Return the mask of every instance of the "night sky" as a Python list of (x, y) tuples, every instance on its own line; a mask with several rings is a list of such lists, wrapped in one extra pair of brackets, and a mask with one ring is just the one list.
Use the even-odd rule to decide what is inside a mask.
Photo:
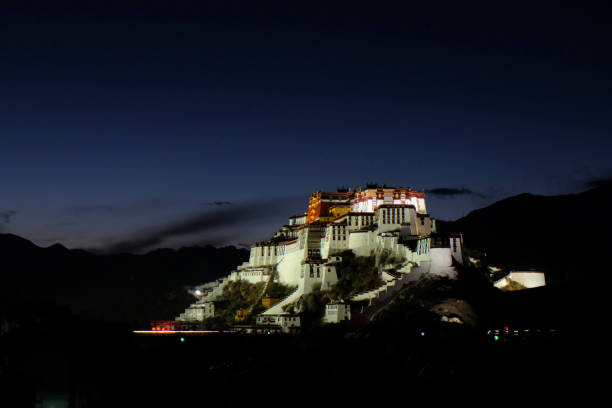
[(16, 2), (0, 4), (0, 232), (13, 232), (44, 246), (59, 242), (71, 248), (113, 249), (118, 243), (156, 236), (149, 247), (200, 244), (246, 244), (267, 238), (291, 215), (304, 212), (311, 191), (380, 183), (430, 190), (427, 201), (430, 214), (437, 219), (454, 219), (493, 202), (518, 193), (561, 194), (584, 191), (590, 181), (612, 176), (612, 78), (612, 21), (604, 3), (575, 2), (573, 6), (541, 2), (429, 2), (285, 2), (126, 1)]

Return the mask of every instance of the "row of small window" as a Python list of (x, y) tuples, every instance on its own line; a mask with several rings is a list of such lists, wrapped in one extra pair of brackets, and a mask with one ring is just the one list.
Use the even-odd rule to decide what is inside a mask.
[(354, 226), (364, 225), (368, 225), (372, 224), (372, 217), (370, 216), (359, 216), (353, 217), (349, 216), (347, 222), (349, 226), (356, 225)]
[[(319, 278), (321, 277), (321, 273), (320, 270), (317, 270), (315, 271), (311, 269), (309, 272), (310, 279), (311, 278)], [(300, 274), (300, 278), (302, 278), (304, 277), (304, 273), (303, 270)]]
[(382, 224), (390, 224), (405, 223), (405, 218), (404, 209), (398, 208), (393, 208), (391, 209), (387, 209), (383, 210), (382, 214), (383, 218)]
[[(261, 247), (261, 248), (260, 252), (261, 256), (269, 255), (273, 255), (275, 256), (284, 254), (284, 247), (280, 247), (274, 246), (272, 251), (272, 247), (266, 247)], [(267, 248), (267, 252), (266, 249), (266, 248)]]
[(425, 240), (419, 241), (417, 252), (419, 254), (424, 254), (429, 252), (430, 248), (430, 242), (428, 238), (427, 240)]
[(346, 240), (346, 231), (343, 226), (331, 226), (332, 232), (329, 237), (333, 240)]

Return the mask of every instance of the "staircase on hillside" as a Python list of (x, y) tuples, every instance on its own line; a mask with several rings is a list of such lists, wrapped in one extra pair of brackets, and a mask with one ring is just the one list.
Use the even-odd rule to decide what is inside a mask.
[(189, 320), (189, 314), (188, 310), (193, 308), (194, 309), (200, 308), (204, 303), (214, 301), (222, 292), (224, 287), (229, 280), (229, 276), (224, 278), (216, 280), (209, 291), (203, 296), (189, 306), (185, 311), (175, 318), (176, 321), (185, 321)]
[(321, 244), (321, 238), (323, 234), (324, 229), (324, 225), (316, 224), (311, 224), (308, 228), (307, 246), (308, 254), (308, 258), (314, 259), (318, 259), (322, 256), (320, 254)]
[(275, 271), (271, 271), (271, 272), (267, 281), (265, 285), (260, 294), (254, 303), (249, 307), (248, 311), (248, 315), (250, 315), (254, 307), (261, 302), (267, 291), (270, 284), (274, 279), (275, 275)]
[(387, 269), (382, 272), (392, 277), (390, 278), (393, 279), (398, 279), (400, 278), (402, 274), (393, 269)]
[(379, 287), (370, 291), (359, 294), (351, 298), (352, 301), (363, 301), (367, 300), (368, 304), (363, 309), (360, 314), (355, 314), (352, 320), (358, 323), (364, 323), (368, 321), (377, 313), (381, 310), (404, 288), (409, 284), (418, 280), (425, 274), (429, 272), (428, 268), (412, 268), (411, 273), (400, 273), (400, 277), (387, 282)]
[(262, 313), (266, 315), (271, 315), (280, 314), (284, 313), (283, 307), (296, 301), (303, 295), (303, 288), (298, 286), (295, 290), (268, 309)]

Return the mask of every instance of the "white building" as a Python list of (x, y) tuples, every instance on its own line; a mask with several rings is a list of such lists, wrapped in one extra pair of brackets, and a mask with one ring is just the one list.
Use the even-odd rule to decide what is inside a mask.
[(520, 271), (510, 271), (509, 274), (494, 282), (494, 286), (500, 289), (503, 289), (509, 286), (513, 281), (519, 284), (523, 287), (528, 289), (529, 288), (541, 287), (546, 285), (544, 272), (538, 271), (526, 270)]
[[(242, 279), (254, 283), (276, 279), (281, 283), (297, 287), (295, 291), (257, 317), (258, 324), (267, 324), (268, 318), (284, 324), (296, 320), (286, 320), (281, 316), (290, 316), (284, 307), (293, 304), (316, 287), (327, 291), (338, 281), (336, 266), (342, 260), (341, 253), (350, 250), (358, 256), (368, 256), (384, 253), (396, 263), (393, 267), (394, 273), (381, 271), (381, 277), (385, 282), (385, 286), (366, 294), (359, 294), (360, 298), (374, 298), (393, 285), (393, 281), (415, 269), (420, 273), (453, 274), (452, 261), (462, 262), (461, 235), (441, 236), (436, 233), (435, 221), (427, 213), (424, 193), (407, 188), (390, 188), (383, 186), (369, 186), (366, 190), (329, 192), (317, 191), (310, 196), (307, 213), (290, 217), (288, 224), (281, 227), (269, 241), (252, 244), (249, 260), (241, 265), (226, 278), (207, 287), (207, 293), (187, 310), (215, 299), (227, 282)], [(343, 304), (338, 304), (336, 309), (326, 310), (326, 320), (330, 322), (350, 318), (350, 308)]]
[(286, 333), (290, 332), (293, 329), (300, 327), (300, 316), (291, 314), (271, 315), (262, 315), (257, 315), (256, 322), (257, 326), (267, 326), (276, 327), (280, 328), (281, 332)]
[(205, 302), (203, 303), (196, 303), (192, 305), (188, 308), (180, 315), (176, 319), (177, 321), (190, 322), (201, 322), (208, 318), (215, 317), (215, 306), (213, 302)]
[(344, 320), (350, 320), (351, 316), (350, 305), (348, 304), (337, 302), (333, 302), (326, 305), (325, 312), (323, 319), (323, 323), (338, 323)]

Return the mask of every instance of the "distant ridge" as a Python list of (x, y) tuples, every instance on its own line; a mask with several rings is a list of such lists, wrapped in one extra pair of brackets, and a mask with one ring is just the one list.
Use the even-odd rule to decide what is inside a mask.
[(59, 251), (70, 251), (65, 246), (59, 243), (56, 243), (44, 248), (48, 250)]
[(184, 289), (186, 285), (200, 284), (227, 275), (235, 266), (248, 259), (249, 251), (231, 246), (219, 248), (194, 246), (177, 249), (158, 249), (143, 255), (124, 254), (98, 255), (79, 249), (69, 249), (58, 243), (45, 248), (36, 245), (28, 240), (13, 234), (0, 234), (0, 258), (2, 259), (0, 297), (8, 297), (22, 303), (34, 303), (48, 300), (71, 307), (72, 311), (87, 319), (140, 324), (154, 318), (172, 318), (192, 300)]
[(30, 241), (26, 239), (13, 234), (5, 233), (0, 233), (0, 254), (6, 254), (17, 251), (17, 252), (26, 251), (34, 251), (41, 248), (36, 245)]
[(612, 230), (610, 210), (612, 203), (612, 186), (604, 185), (578, 194), (551, 196), (543, 196), (524, 193), (499, 201), (487, 207), (472, 211), (466, 216), (451, 222), (438, 221), (438, 230), (463, 232), (466, 247), (485, 251), (490, 261), (513, 268), (535, 267), (546, 271), (549, 282), (554, 283), (583, 282), (597, 276), (610, 273), (610, 261), (607, 256), (610, 240), (609, 235)]

